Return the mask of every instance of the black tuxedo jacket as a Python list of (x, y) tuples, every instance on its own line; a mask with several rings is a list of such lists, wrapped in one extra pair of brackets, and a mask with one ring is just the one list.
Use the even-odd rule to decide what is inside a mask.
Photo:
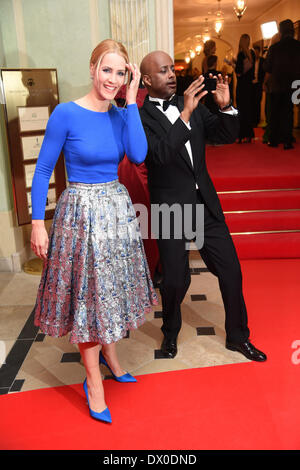
[[(212, 114), (201, 102), (192, 114), (190, 121), (191, 131), (179, 117), (173, 125), (164, 114), (151, 102), (147, 96), (140, 111), (141, 118), (148, 142), (148, 153), (145, 161), (148, 171), (148, 181), (151, 203), (158, 204), (166, 203), (170, 205), (175, 203), (184, 204), (195, 204), (197, 200), (196, 183), (207, 206), (217, 219), (224, 220), (223, 212), (216, 192), (207, 170), (205, 158), (205, 139), (217, 140), (224, 143), (232, 143), (237, 139), (239, 128), (239, 121), (238, 117), (219, 112), (218, 115)], [(185, 145), (189, 139), (193, 156), (193, 167)], [(178, 106), (180, 113), (183, 109), (184, 103), (183, 97), (178, 97)]]

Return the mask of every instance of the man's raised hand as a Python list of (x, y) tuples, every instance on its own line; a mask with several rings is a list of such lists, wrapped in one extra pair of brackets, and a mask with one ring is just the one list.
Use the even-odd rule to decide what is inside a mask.
[(204, 78), (201, 74), (196, 80), (192, 82), (190, 86), (185, 90), (184, 95), (184, 108), (181, 113), (181, 117), (185, 122), (189, 122), (191, 115), (194, 110), (198, 105), (201, 98), (205, 96), (209, 92), (203, 91), (204, 85)]

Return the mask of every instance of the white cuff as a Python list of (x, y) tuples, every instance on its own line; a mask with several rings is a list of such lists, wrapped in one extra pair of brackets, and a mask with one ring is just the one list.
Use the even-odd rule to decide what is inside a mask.
[(191, 130), (190, 122), (186, 123), (180, 116), (180, 118), (184, 124), (188, 127), (189, 130)]
[(227, 111), (221, 111), (221, 110), (219, 111), (225, 114), (234, 115), (234, 116), (238, 115), (238, 110), (233, 107), (230, 107), (232, 108)]

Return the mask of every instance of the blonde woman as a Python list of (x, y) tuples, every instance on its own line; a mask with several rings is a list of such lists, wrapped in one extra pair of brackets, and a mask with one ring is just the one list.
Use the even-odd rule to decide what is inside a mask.
[[(156, 295), (152, 284), (134, 209), (126, 189), (117, 179), (118, 166), (125, 153), (130, 160), (138, 164), (144, 161), (147, 150), (147, 143), (136, 103), (140, 74), (136, 65), (130, 64), (126, 50), (123, 45), (112, 40), (104, 40), (94, 50), (90, 58), (91, 91), (86, 95), (74, 101), (57, 105), (50, 117), (36, 167), (32, 188), (32, 204), (33, 208), (31, 245), (37, 256), (44, 260), (44, 267), (35, 307), (35, 323), (43, 333), (57, 337), (70, 333), (70, 342), (78, 344), (86, 371), (84, 386), (91, 416), (101, 421), (111, 422), (110, 412), (106, 404), (99, 364), (99, 352), (101, 347), (100, 361), (110, 369), (117, 382), (135, 382), (135, 378), (122, 369), (117, 357), (115, 343), (126, 335), (128, 329), (138, 328), (145, 320), (145, 315), (157, 301)], [(49, 238), (44, 225), (44, 213), (49, 181), (61, 150), (64, 154), (70, 184), (58, 200)], [(122, 109), (114, 106), (110, 103), (124, 83), (127, 75), (132, 74), (132, 80), (128, 86), (126, 96), (127, 108)]]
[(240, 38), (237, 59), (235, 68), (235, 72), (237, 77), (236, 96), (237, 106), (240, 118), (240, 129), (238, 142), (241, 143), (245, 140), (245, 142), (250, 143), (252, 138), (254, 137), (252, 107), (253, 85), (255, 60), (255, 52), (250, 47), (250, 36), (247, 34), (242, 34)]

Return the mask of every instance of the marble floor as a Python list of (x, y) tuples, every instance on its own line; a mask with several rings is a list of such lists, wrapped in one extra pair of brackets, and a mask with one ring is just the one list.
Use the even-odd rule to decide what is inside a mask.
[[(161, 327), (161, 304), (153, 308), (153, 312), (147, 316), (147, 322), (137, 330), (130, 331), (127, 337), (116, 344), (123, 368), (136, 376), (140, 375), (192, 368), (206, 367), (245, 362), (249, 362), (242, 355), (225, 349), (224, 310), (217, 279), (207, 270), (201, 259), (191, 252), (190, 263), (192, 281), (182, 306), (183, 325), (178, 338), (178, 355), (173, 359), (161, 359), (160, 348), (162, 338)], [(78, 383), (84, 380), (85, 372), (77, 346), (68, 342), (68, 336), (61, 338), (54, 338), (42, 335), (34, 325), (31, 313), (34, 305), (40, 276), (28, 274), (24, 273), (0, 273), (0, 394), (12, 393), (42, 388)], [(101, 366), (103, 377), (108, 379), (109, 373), (105, 367)]]

